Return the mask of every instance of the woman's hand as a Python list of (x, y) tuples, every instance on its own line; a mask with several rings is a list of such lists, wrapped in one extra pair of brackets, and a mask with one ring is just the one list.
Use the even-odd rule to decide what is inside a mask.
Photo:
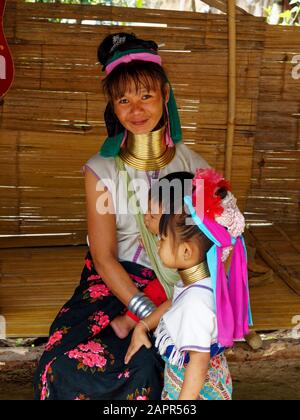
[(152, 345), (148, 337), (147, 330), (145, 326), (141, 323), (140, 323), (135, 327), (131, 340), (131, 342), (127, 351), (125, 358), (125, 364), (127, 365), (135, 354), (139, 351), (142, 346), (144, 346), (148, 349), (149, 349), (153, 346)]

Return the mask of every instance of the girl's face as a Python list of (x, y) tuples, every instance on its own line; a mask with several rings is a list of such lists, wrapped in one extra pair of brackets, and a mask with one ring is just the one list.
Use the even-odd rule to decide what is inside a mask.
[(158, 253), (161, 260), (166, 267), (175, 269), (179, 268), (179, 261), (180, 259), (178, 253), (179, 249), (175, 250), (171, 240), (170, 239), (170, 234), (166, 237), (162, 236), (159, 241), (158, 244)]
[(159, 256), (163, 263), (167, 268), (176, 269), (180, 269), (178, 270), (189, 268), (205, 260), (205, 253), (200, 245), (198, 240), (192, 239), (175, 243), (175, 239), (169, 228), (166, 236), (162, 236), (158, 244), (158, 252)]
[[(160, 86), (158, 84), (149, 91), (145, 87), (141, 86), (136, 90), (134, 83), (131, 84), (123, 97), (113, 100), (114, 111), (121, 124), (130, 132), (134, 134), (145, 134), (151, 132), (158, 124), (163, 114), (164, 101)], [(168, 101), (168, 92), (165, 100)]]

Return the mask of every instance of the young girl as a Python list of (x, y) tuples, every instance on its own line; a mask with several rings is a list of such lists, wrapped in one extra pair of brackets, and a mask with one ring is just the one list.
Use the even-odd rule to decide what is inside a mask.
[[(192, 181), (194, 176), (192, 173), (183, 171), (171, 173), (159, 179), (149, 191), (148, 198), (148, 210), (144, 217), (144, 222), (147, 229), (154, 235), (159, 235), (159, 224), (162, 214), (169, 211), (174, 212), (174, 207), (179, 207), (177, 201), (183, 205), (184, 192), (188, 193), (192, 188)], [(111, 322), (111, 326), (118, 337), (122, 339), (127, 337), (130, 332), (136, 325), (139, 320), (136, 316), (129, 311), (124, 315), (118, 316)], [(156, 306), (159, 306), (166, 301), (165, 291), (157, 278), (148, 286), (143, 291), (146, 296), (151, 299)], [(164, 190), (164, 186), (167, 188)], [(173, 208), (168, 207), (173, 206)]]
[[(172, 302), (167, 301), (148, 317), (141, 321), (136, 327), (124, 363), (129, 362), (138, 349), (144, 345), (150, 349), (151, 344), (147, 334), (155, 328), (156, 345), (166, 364), (162, 400), (191, 400), (200, 399), (229, 400), (232, 396), (232, 383), (223, 349), (232, 345), (234, 339), (241, 338), (248, 333), (248, 326), (251, 321), (249, 302), (245, 249), (241, 235), (242, 220), (227, 182), (213, 170), (198, 170), (194, 179), (195, 188), (191, 197), (185, 197), (186, 211), (181, 214), (162, 214), (159, 226), (160, 235), (159, 256), (168, 268), (178, 268), (181, 280), (175, 287)], [(226, 276), (223, 262), (229, 248), (233, 248), (232, 262), (228, 282)], [(195, 185), (200, 180), (204, 180), (204, 216), (196, 204), (202, 189)], [(228, 229), (222, 226), (227, 218)]]

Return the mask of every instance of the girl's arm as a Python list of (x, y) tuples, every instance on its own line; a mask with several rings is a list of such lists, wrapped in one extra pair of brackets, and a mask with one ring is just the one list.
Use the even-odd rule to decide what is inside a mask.
[(172, 299), (169, 299), (162, 304), (146, 318), (143, 320), (146, 324), (148, 326), (149, 330), (155, 330), (158, 325), (162, 316), (166, 313), (171, 306), (172, 304)]
[(180, 393), (179, 400), (195, 400), (197, 399), (202, 388), (207, 374), (210, 360), (210, 353), (199, 352), (189, 351), (190, 361), (186, 369), (184, 379), (183, 386)]
[(142, 346), (144, 346), (149, 349), (152, 345), (148, 337), (148, 330), (154, 330), (158, 326), (160, 319), (167, 311), (170, 307), (172, 303), (171, 298), (161, 305), (153, 312), (146, 318), (142, 322), (138, 323), (134, 330), (128, 350), (125, 357), (125, 364), (128, 364), (132, 358)]

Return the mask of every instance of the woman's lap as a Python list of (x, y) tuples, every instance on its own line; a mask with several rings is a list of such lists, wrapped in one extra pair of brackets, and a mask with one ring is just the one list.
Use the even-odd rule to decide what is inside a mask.
[[(109, 324), (114, 318), (126, 309), (109, 291), (94, 268), (90, 254), (88, 253), (85, 266), (83, 270), (80, 283), (71, 299), (66, 303), (54, 321), (50, 329), (50, 336), (35, 376), (35, 395), (37, 399), (114, 399), (118, 400), (131, 399), (160, 399), (162, 383), (163, 362), (153, 349), (148, 350), (144, 348), (134, 357), (128, 366), (124, 366), (124, 358), (130, 342), (131, 335), (121, 341), (115, 334)], [(122, 263), (128, 273), (133, 275), (135, 283), (141, 290), (155, 279), (154, 272), (132, 263)]]
[[(82, 359), (73, 358), (72, 351), (57, 358), (51, 367), (47, 376), (49, 389), (49, 399), (62, 399), (71, 400), (75, 399), (108, 400), (149, 399), (156, 400), (160, 399), (163, 381), (163, 362), (154, 349), (148, 350), (145, 348), (141, 349), (127, 366), (124, 363), (125, 354), (130, 342), (131, 335), (127, 338), (123, 340), (118, 339), (114, 334), (112, 329), (109, 327), (101, 333), (101, 337), (96, 337), (89, 342), (96, 343), (100, 346), (105, 346), (105, 353), (102, 352), (94, 353), (95, 359), (89, 358), (91, 366), (96, 360), (98, 354), (102, 359), (101, 370), (95, 366), (90, 367), (84, 364)], [(87, 354), (89, 352), (81, 352)]]

